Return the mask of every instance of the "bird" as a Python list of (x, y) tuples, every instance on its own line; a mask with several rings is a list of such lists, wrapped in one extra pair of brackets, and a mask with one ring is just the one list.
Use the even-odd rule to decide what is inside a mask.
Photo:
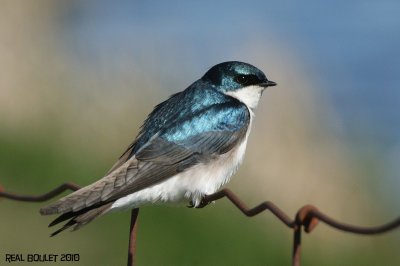
[(254, 118), (254, 113), (264, 89), (278, 85), (267, 78), (261, 70), (250, 64), (237, 61), (228, 61), (213, 66), (199, 79), (182, 91), (174, 94), (156, 106), (145, 120), (137, 136), (107, 173), (100, 179), (40, 209), (42, 215), (59, 215), (48, 227), (64, 222), (67, 222), (50, 236), (54, 236), (70, 227), (73, 232), (100, 216), (115, 211), (131, 209), (153, 204), (176, 204), (189, 203), (194, 207), (199, 207), (204, 196), (214, 193), (227, 183), (243, 161), (249, 135)]

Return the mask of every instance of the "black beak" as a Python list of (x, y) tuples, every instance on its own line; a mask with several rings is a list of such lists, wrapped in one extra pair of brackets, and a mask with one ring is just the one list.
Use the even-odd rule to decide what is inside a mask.
[(269, 80), (267, 80), (264, 82), (259, 84), (259, 86), (264, 87), (270, 87), (275, 86), (278, 84), (274, 82)]

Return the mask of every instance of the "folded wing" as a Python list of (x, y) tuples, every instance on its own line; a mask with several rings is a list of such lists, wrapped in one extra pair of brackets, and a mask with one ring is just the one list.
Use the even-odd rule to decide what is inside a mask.
[(228, 152), (245, 136), (249, 122), (249, 112), (246, 106), (237, 101), (231, 101), (220, 104), (216, 104), (202, 110), (190, 116), (175, 122), (157, 133), (131, 157), (124, 162), (120, 160), (118, 167), (114, 167), (106, 176), (96, 182), (73, 193), (48, 206), (41, 209), (41, 214), (45, 215), (59, 213), (63, 214), (50, 224), (52, 225), (71, 219), (62, 230), (74, 225), (75, 230), (98, 216), (107, 212), (114, 201), (122, 197), (159, 183), (199, 163), (206, 163), (221, 154)]

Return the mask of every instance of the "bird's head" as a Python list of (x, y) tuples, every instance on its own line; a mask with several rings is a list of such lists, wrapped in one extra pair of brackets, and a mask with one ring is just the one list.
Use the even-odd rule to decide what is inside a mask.
[(215, 89), (225, 94), (236, 98), (251, 108), (255, 108), (264, 89), (268, 87), (277, 85), (275, 82), (268, 80), (266, 76), (262, 71), (250, 64), (236, 61), (230, 61), (218, 64), (209, 69), (202, 78), (202, 80), (211, 83)]

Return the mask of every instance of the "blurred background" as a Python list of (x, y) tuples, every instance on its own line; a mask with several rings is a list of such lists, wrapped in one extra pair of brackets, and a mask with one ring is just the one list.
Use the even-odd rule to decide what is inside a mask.
[[(400, 211), (400, 74), (400, 16), (400, 1), (336, 1), (331, 3), (318, 1), (196, 1), (11, 1), (1, 0), (0, 5), (0, 184), (9, 191), (30, 194), (43, 193), (66, 181), (86, 185), (101, 177), (135, 137), (142, 122), (155, 105), (199, 78), (213, 65), (228, 60), (245, 61), (258, 67), (280, 85), (265, 92), (258, 108), (244, 163), (228, 187), (235, 191), (250, 207), (264, 200), (271, 200), (292, 216), (303, 205), (311, 203), (340, 221), (365, 226), (378, 225), (397, 217)], [(290, 263), (292, 233), (268, 212), (248, 219), (224, 199), (201, 210), (167, 207), (149, 207), (140, 209), (137, 260), (139, 265), (286, 265)], [(46, 203), (24, 203), (2, 200), (0, 204), (0, 252), (2, 265), (6, 253), (37, 253), (42, 254), (79, 253), (81, 260), (72, 265), (126, 265), (129, 222), (129, 212), (105, 216), (77, 232), (66, 232), (54, 238), (48, 238), (52, 230), (46, 226), (55, 217), (41, 217), (37, 210)], [(303, 237), (303, 264), (308, 265), (394, 265), (400, 263), (400, 231), (374, 237), (344, 234), (321, 224), (314, 233)]]

